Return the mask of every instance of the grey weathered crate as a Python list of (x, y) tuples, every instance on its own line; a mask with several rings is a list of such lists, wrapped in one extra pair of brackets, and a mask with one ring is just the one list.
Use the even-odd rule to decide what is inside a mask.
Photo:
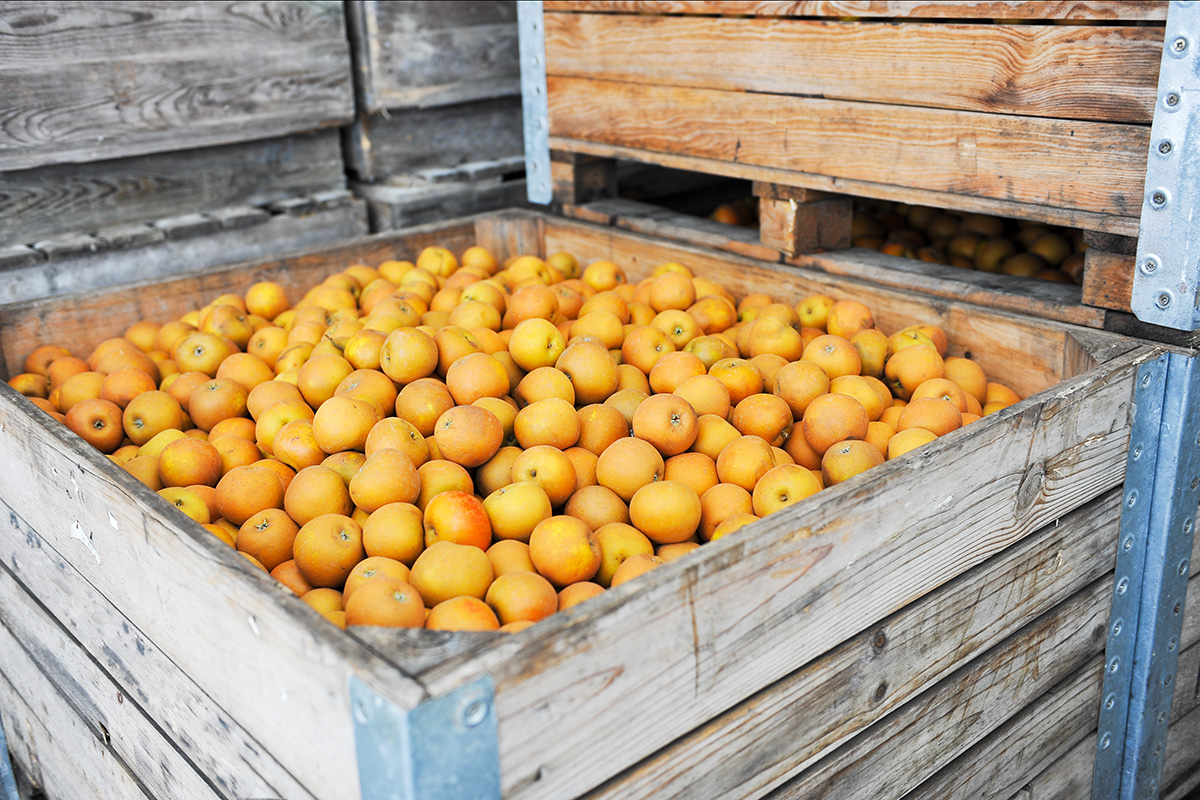
[[(37, 342), (62, 340), (83, 351), (139, 318), (164, 320), (263, 278), (279, 280), (293, 293), (350, 263), (414, 256), (425, 245), (486, 246), (499, 256), (569, 250), (585, 261), (610, 257), (637, 279), (665, 260), (680, 260), (739, 294), (762, 290), (792, 300), (814, 291), (855, 296), (873, 308), (881, 327), (918, 320), (942, 325), (956, 354), (966, 352), (1029, 399), (716, 542), (625, 586), (513, 636), (439, 642), (383, 630), (339, 630), (23, 399), (0, 386), (0, 493), (6, 525), (0, 533), (0, 707), (17, 759), (55, 796), (356, 797), (358, 784), (349, 690), (352, 675), (404, 709), (486, 676), (494, 683), (502, 787), (510, 797), (686, 797), (935, 796), (990, 769), (994, 787), (1022, 788), (1070, 745), (1087, 740), (1104, 641), (1135, 375), (1162, 347), (1055, 321), (1028, 317), (765, 262), (613, 228), (514, 210), (361, 239), (127, 288), (0, 308), (0, 352), (10, 374)], [(1012, 735), (1027, 729), (1052, 744), (1038, 749)]]

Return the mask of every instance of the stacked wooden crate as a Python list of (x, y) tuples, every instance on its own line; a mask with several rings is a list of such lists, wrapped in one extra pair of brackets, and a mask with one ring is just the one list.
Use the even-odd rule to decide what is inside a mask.
[(355, 176), (354, 191), (367, 200), (373, 230), (389, 230), (523, 203), (525, 199), (523, 140), (517, 42), (516, 5), (515, 0), (476, 0), (456, 3), (353, 0), (347, 4), (354, 42), (359, 95), (358, 114), (346, 137), (348, 169)]
[(354, 103), (348, 41), (340, 2), (276, 2), (259, 5), (132, 3), (118, 9), (89, 3), (6, 3), (0, 10), (0, 44), (6, 56), (0, 70), (0, 106), (5, 109), (0, 127), (0, 303), (144, 278), (260, 255), (281, 245), (299, 247), (365, 233), (364, 205), (347, 192), (338, 128), (352, 119)]

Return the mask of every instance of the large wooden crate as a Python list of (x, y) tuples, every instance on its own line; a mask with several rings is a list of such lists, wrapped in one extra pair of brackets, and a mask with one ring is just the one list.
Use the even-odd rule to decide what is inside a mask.
[[(641, 234), (516, 210), (360, 239), (161, 281), (0, 308), (0, 370), (11, 373), (36, 343), (55, 339), (83, 351), (140, 318), (164, 320), (265, 277), (296, 291), (349, 264), (413, 255), (427, 244), (488, 246), (499, 256), (569, 250), (585, 261), (610, 257), (638, 278), (663, 261), (680, 260), (740, 293), (765, 290), (791, 302), (817, 290), (870, 304), (885, 331), (915, 320), (942, 325), (956, 354), (968, 354), (1028, 399), (716, 542), (592, 601), (512, 636), (431, 636), (374, 629), (340, 630), (4, 385), (0, 387), (0, 519), (0, 715), (17, 760), (53, 797), (358, 797), (359, 790), (349, 685), (354, 678), (405, 710), (485, 678), (494, 684), (501, 785), (507, 797), (790, 797), (1011, 796), (1065, 756), (1083, 781), (1090, 769), (1134, 386), (1139, 366), (1163, 354), (1164, 347), (1088, 329), (663, 241)], [(1193, 613), (1183, 658), (1200, 658)]]
[[(843, 249), (849, 246), (849, 195), (1083, 228), (1090, 243), (1082, 288), (1041, 285), (1046, 295), (1080, 310), (1072, 322), (1166, 339), (1166, 332), (1137, 326), (1128, 313), (1167, 2), (625, 2), (556, 0), (545, 3), (545, 40), (550, 139), (558, 199), (569, 212), (596, 197), (578, 188), (613, 159), (627, 159), (753, 180), (762, 206), (762, 242), (787, 256), (814, 248)], [(953, 298), (964, 284), (979, 296), (1033, 283), (885, 256), (873, 259), (878, 271), (891, 271), (893, 283), (916, 282), (926, 291)], [(602, 206), (589, 213), (620, 221), (626, 210)]]
[(119, 4), (14, 2), (0, 5), (3, 63), (0, 67), (0, 107), (7, 109), (0, 131), (0, 303), (88, 288), (263, 255), (282, 239), (300, 247), (365, 234), (365, 206), (348, 193), (338, 127), (352, 120), (355, 103), (350, 49), (342, 3), (282, 0), (260, 4), (144, 2)]
[(373, 230), (386, 231), (520, 204), (525, 201), (524, 152), (517, 43), (516, 4), (515, 0), (471, 0), (467, 2), (401, 2), (397, 0), (351, 0), (347, 5), (354, 46), (359, 98), (357, 118), (346, 134), (347, 160), (355, 191), (367, 201)]

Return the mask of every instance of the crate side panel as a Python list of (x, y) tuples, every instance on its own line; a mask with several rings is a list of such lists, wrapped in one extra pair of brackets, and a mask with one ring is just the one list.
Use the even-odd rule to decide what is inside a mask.
[[(864, 479), (843, 483), (702, 549), (691, 562), (677, 561), (648, 573), (641, 586), (622, 587), (594, 600), (591, 608), (482, 648), (476, 657), (421, 674), (434, 693), (487, 670), (496, 681), (504, 787), (522, 797), (562, 796), (595, 785), (880, 620), (1122, 482), (1131, 389), (1136, 367), (1156, 350), (1131, 354), (926, 446), (906, 460), (887, 463)], [(653, 724), (627, 726), (630, 706)]]
[(1138, 126), (988, 114), (843, 101), (550, 76), (548, 83), (552, 145), (580, 141), (630, 147), (650, 153), (682, 154), (731, 164), (778, 168), (803, 173), (1122, 216), (1139, 215), (1150, 129)]
[(420, 2), (399, 2), (383, 0), (365, 6), (365, 13), (371, 15), (370, 33), (361, 45), (370, 61), (369, 111), (445, 105), (520, 94), (520, 75), (517, 50), (517, 4), (512, 0), (476, 0), (454, 3)]
[(1113, 491), (908, 606), (723, 715), (718, 716), (589, 795), (589, 799), (635, 797), (754, 796), (802, 770), (865, 727), (897, 709), (1033, 619), (1060, 604), (1112, 568), (1121, 492)]
[(352, 117), (353, 99), (349, 51), (341, 2), (280, 2), (255, 4), (141, 2), (116, 5), (75, 2), (47, 5), (29, 2), (7, 3), (0, 13), (0, 44), (7, 56), (0, 72), (0, 171), (23, 169), (59, 162), (85, 162), (264, 138), (345, 123)]
[(204, 148), (77, 165), (57, 165), (0, 174), (0, 243), (31, 243), (63, 233), (96, 231), (101, 228), (240, 204), (261, 205), (284, 198), (345, 187), (345, 178), (338, 131), (324, 131), (314, 134)]
[(847, 100), (1045, 117), (1148, 124), (1152, 119), (1163, 36), (1162, 28), (1093, 26), (906, 24), (634, 15), (560, 14), (546, 14), (547, 72), (552, 75)]
[[(91, 704), (96, 716), (121, 721), (116, 727), (105, 722), (114, 738), (134, 735), (125, 729), (125, 716), (144, 714), (156, 731), (146, 735), (172, 741), (185, 755), (191, 765), (228, 796), (309, 798), (313, 797), (251, 734), (215, 704), (165, 653), (155, 646), (117, 607), (95, 589), (43, 538), (25, 523), (7, 503), (0, 499), (0, 511), (10, 527), (0, 539), (0, 558), (4, 563), (2, 613), (18, 639), (30, 646), (51, 650), (48, 659), (71, 659), (70, 674), (77, 676), (76, 705)], [(12, 618), (27, 600), (33, 603), (17, 624)], [(137, 748), (154, 749), (138, 734)], [(49, 627), (37, 609), (53, 620), (55, 627)], [(85, 654), (86, 661), (70, 652), (72, 647)], [(159, 796), (185, 796), (168, 793)]]
[(1167, 0), (1112, 0), (981, 0), (962, 2), (955, 0), (805, 0), (628, 0), (546, 0), (546, 10), (579, 12), (720, 15), (807, 17), (964, 18), (976, 19), (1117, 20), (1161, 21), (1166, 19)]
[[(129, 616), (130, 621), (241, 724), (254, 730), (280, 762), (318, 797), (337, 797), (357, 790), (357, 765), (350, 714), (349, 678), (357, 674), (402, 708), (410, 708), (424, 696), (419, 687), (336, 629), (324, 626), (307, 605), (190, 520), (181, 517), (161, 498), (62, 427), (45, 423), (46, 416), (6, 386), (0, 386), (0, 448), (9, 455), (0, 468), (0, 496), (98, 591)], [(258, 667), (227, 680), (227, 654), (234, 652)], [(179, 619), (207, 620), (181, 637)], [(322, 740), (307, 734), (314, 719), (321, 720)], [(138, 564), (140, 581), (128, 581), (128, 566)]]

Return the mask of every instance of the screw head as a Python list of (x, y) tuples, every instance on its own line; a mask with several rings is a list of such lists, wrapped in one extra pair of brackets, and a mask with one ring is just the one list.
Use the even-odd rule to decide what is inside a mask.
[(1100, 741), (1100, 749), (1108, 749), (1111, 745), (1112, 741), (1112, 737), (1110, 733), (1105, 733)]
[(1117, 673), (1120, 667), (1119, 659), (1114, 657), (1110, 662), (1108, 667), (1108, 671), (1113, 674)]
[(1133, 450), (1133, 459), (1136, 460), (1140, 459), (1143, 451), (1141, 446), (1135, 446)]
[(1117, 583), (1116, 590), (1117, 595), (1124, 595), (1127, 591), (1129, 580), (1128, 582), (1128, 578), (1123, 578)]
[(1165, 309), (1171, 305), (1171, 294), (1163, 292), (1156, 297), (1156, 305), (1161, 309)]
[(1153, 208), (1159, 209), (1165, 206), (1167, 202), (1167, 196), (1164, 190), (1158, 189), (1151, 193), (1150, 202)]
[(1170, 141), (1164, 140), (1158, 146), (1158, 152), (1163, 155), (1167, 155), (1171, 153), (1173, 149), (1173, 147)]
[(1123, 624), (1121, 620), (1117, 620), (1113, 625), (1112, 630), (1112, 636), (1119, 636), (1123, 629)]
[(1186, 38), (1182, 37), (1177, 37), (1172, 43), (1172, 49), (1177, 53), (1182, 53), (1187, 49), (1188, 45)]
[(1151, 275), (1156, 272), (1160, 264), (1159, 259), (1154, 256), (1150, 256), (1142, 260), (1140, 268), (1144, 275)]
[(1174, 108), (1179, 105), (1181, 98), (1177, 92), (1172, 91), (1167, 94), (1164, 99), (1165, 104), (1170, 108)]
[(1124, 552), (1128, 552), (1132, 549), (1133, 543), (1132, 537), (1128, 537), (1123, 543), (1123, 548)]
[(1112, 710), (1115, 706), (1115, 695), (1111, 694), (1106, 697), (1105, 702), (1105, 706), (1106, 710)]

